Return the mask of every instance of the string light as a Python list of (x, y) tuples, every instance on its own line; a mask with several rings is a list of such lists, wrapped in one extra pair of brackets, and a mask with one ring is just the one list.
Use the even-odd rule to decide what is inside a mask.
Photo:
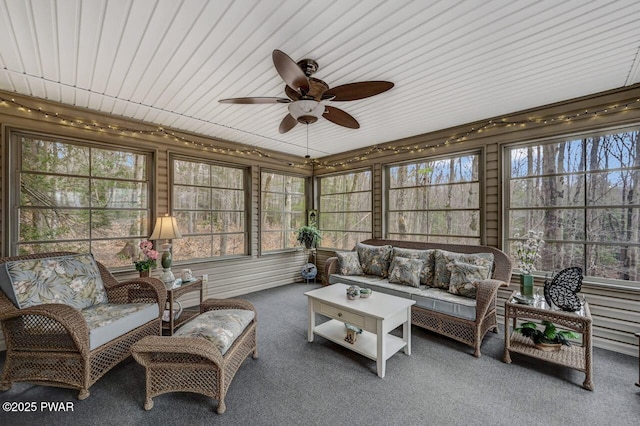
[(551, 123), (562, 122), (567, 123), (581, 119), (596, 119), (603, 116), (640, 107), (640, 98), (635, 98), (596, 110), (585, 109), (575, 112), (566, 112), (561, 115), (544, 116), (512, 121), (507, 118), (493, 119), (479, 126), (475, 124), (467, 130), (451, 136), (442, 141), (420, 145), (416, 144), (401, 146), (396, 145), (382, 146), (375, 145), (368, 148), (365, 152), (346, 160), (333, 162), (321, 161), (306, 158), (303, 162), (297, 163), (272, 157), (267, 153), (255, 148), (232, 149), (225, 147), (217, 147), (213, 144), (201, 142), (165, 129), (159, 126), (152, 130), (145, 130), (137, 128), (123, 127), (113, 124), (104, 124), (94, 121), (90, 124), (71, 116), (61, 115), (57, 112), (47, 111), (40, 107), (36, 109), (18, 102), (13, 98), (4, 98), (0, 96), (0, 105), (12, 105), (18, 110), (42, 115), (46, 119), (54, 118), (64, 125), (79, 125), (87, 129), (91, 129), (123, 135), (127, 132), (133, 134), (159, 136), (172, 139), (176, 142), (197, 149), (234, 156), (254, 155), (263, 158), (269, 158), (292, 167), (303, 168), (310, 166), (329, 169), (344, 168), (355, 163), (366, 161), (371, 154), (378, 154), (387, 152), (395, 154), (422, 152), (428, 150), (435, 152), (437, 148), (459, 144), (468, 141), (470, 136), (481, 133), (488, 129), (518, 127), (526, 127), (530, 125), (545, 125)]
[[(509, 120), (508, 118), (492, 119), (479, 126), (475, 124), (467, 130), (451, 136), (443, 141), (434, 143), (429, 143), (419, 146), (418, 151), (426, 150), (430, 149), (434, 153), (438, 147), (446, 146), (450, 146), (468, 141), (470, 136), (484, 132), (488, 129), (492, 129), (502, 127), (508, 128), (515, 127), (527, 127), (530, 125), (545, 125), (551, 123), (562, 122), (566, 123), (583, 119), (591, 119), (600, 117), (607, 114), (611, 114), (640, 107), (640, 98), (635, 98), (630, 100), (596, 110), (590, 109), (580, 110), (577, 112), (564, 113), (560, 115), (538, 117), (534, 117), (522, 120)], [(316, 168), (334, 169), (347, 166), (364, 160), (369, 154), (388, 152), (398, 155), (402, 153), (410, 153), (415, 151), (417, 145), (399, 146), (394, 145), (390, 146), (378, 146), (376, 145), (368, 149), (365, 153), (347, 160), (332, 162), (322, 161), (316, 162)]]

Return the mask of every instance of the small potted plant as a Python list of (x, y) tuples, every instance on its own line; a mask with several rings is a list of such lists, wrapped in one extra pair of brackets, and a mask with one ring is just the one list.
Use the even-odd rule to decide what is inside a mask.
[(537, 329), (537, 324), (532, 322), (523, 323), (521, 327), (516, 328), (515, 331), (520, 333), (524, 336), (530, 338), (534, 343), (535, 347), (544, 351), (559, 351), (563, 345), (569, 346), (571, 345), (568, 339), (575, 339), (580, 336), (576, 333), (571, 331), (559, 330), (556, 327), (552, 322), (543, 319), (542, 323), (545, 327), (543, 331)]
[(133, 260), (134, 265), (136, 270), (139, 272), (141, 277), (148, 277), (151, 269), (157, 267), (158, 252), (153, 249), (153, 243), (147, 240), (140, 241), (140, 251), (138, 255), (138, 258)]
[(302, 245), (308, 249), (315, 248), (321, 240), (321, 235), (319, 230), (314, 226), (303, 226), (296, 231), (297, 235), (296, 239), (298, 243)]

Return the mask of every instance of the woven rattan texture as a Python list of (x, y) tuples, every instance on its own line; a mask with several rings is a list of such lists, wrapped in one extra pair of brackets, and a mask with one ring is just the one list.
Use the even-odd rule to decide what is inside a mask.
[[(584, 388), (590, 390), (595, 389), (592, 377), (592, 319), (588, 303), (584, 303), (583, 310), (577, 313), (561, 311), (528, 305), (522, 305), (515, 302), (514, 297), (515, 291), (505, 303), (505, 337), (504, 362), (511, 363), (511, 352), (519, 353), (581, 371), (585, 373)], [(522, 319), (537, 321), (545, 320), (550, 321), (560, 328), (566, 328), (582, 334), (582, 341), (580, 345), (574, 343), (570, 347), (564, 346), (557, 352), (546, 352), (534, 347), (532, 341), (518, 333), (513, 331), (517, 325), (517, 321)]]
[[(159, 308), (158, 317), (152, 321), (91, 351), (89, 349), (89, 331), (84, 319), (79, 311), (69, 306), (60, 304), (46, 304), (19, 309), (0, 291), (0, 318), (7, 348), (6, 360), (0, 381), (0, 388), (7, 391), (14, 382), (27, 382), (45, 385), (71, 388), (80, 390), (78, 398), (83, 399), (89, 396), (89, 387), (117, 364), (130, 355), (131, 345), (145, 336), (159, 335), (161, 331), (161, 310), (166, 299), (166, 290), (162, 282), (154, 278), (136, 279), (123, 282), (118, 282), (102, 263), (97, 263), (107, 293), (108, 303), (126, 303), (139, 302), (158, 303)], [(56, 252), (0, 258), (0, 264), (14, 260), (44, 258), (73, 254), (69, 252)]]
[(225, 397), (230, 384), (237, 371), (249, 354), (253, 353), (253, 359), (258, 357), (256, 333), (257, 323), (257, 314), (251, 302), (237, 299), (207, 299), (201, 305), (201, 313), (211, 310), (230, 309), (245, 309), (254, 311), (254, 319), (246, 328), (224, 355), (210, 342), (203, 338), (171, 337), (148, 337), (135, 344), (132, 349), (134, 358), (146, 369), (146, 398), (144, 407), (147, 411), (154, 407), (152, 397), (171, 392), (190, 392), (202, 394), (218, 401), (217, 411), (220, 415), (226, 410)]
[[(476, 253), (485, 252), (494, 254), (494, 268), (492, 272), (491, 279), (481, 282), (477, 290), (476, 301), (476, 320), (468, 320), (428, 310), (414, 305), (412, 309), (412, 324), (442, 334), (474, 348), (474, 356), (481, 356), (480, 346), (487, 331), (492, 330), (497, 331), (496, 302), (498, 287), (510, 285), (513, 264), (511, 259), (502, 251), (493, 247), (447, 244), (379, 239), (372, 239), (361, 242), (365, 244), (378, 246), (389, 245), (396, 247), (422, 250), (431, 249), (439, 249), (459, 253)], [(324, 283), (328, 284), (328, 277), (337, 271), (337, 257), (331, 257), (325, 262)]]

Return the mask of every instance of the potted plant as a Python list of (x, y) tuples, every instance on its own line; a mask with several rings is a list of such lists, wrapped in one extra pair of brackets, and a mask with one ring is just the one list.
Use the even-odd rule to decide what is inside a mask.
[(542, 323), (545, 327), (543, 331), (537, 329), (537, 324), (532, 322), (523, 323), (521, 327), (516, 328), (515, 331), (520, 333), (524, 336), (530, 338), (534, 343), (535, 347), (544, 351), (559, 351), (562, 345), (570, 346), (571, 345), (568, 339), (575, 339), (580, 336), (576, 333), (571, 331), (559, 330), (556, 327), (553, 323), (547, 320), (543, 320)]
[(298, 243), (302, 245), (308, 249), (315, 248), (321, 240), (321, 235), (319, 230), (314, 226), (303, 226), (296, 231), (297, 235), (296, 239)]
[(151, 269), (156, 267), (157, 265), (158, 252), (153, 249), (153, 243), (147, 240), (142, 240), (139, 245), (140, 249), (137, 260), (133, 260), (134, 265), (136, 270), (139, 272), (141, 277), (148, 277)]

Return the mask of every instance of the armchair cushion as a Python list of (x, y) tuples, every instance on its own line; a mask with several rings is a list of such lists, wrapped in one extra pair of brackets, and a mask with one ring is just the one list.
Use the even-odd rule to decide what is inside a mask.
[(368, 245), (360, 243), (356, 243), (356, 248), (361, 266), (365, 274), (370, 275), (375, 275), (383, 277), (383, 278), (388, 276), (388, 272), (392, 249), (392, 245), (376, 246)]
[(89, 349), (92, 350), (149, 322), (157, 318), (159, 314), (159, 306), (155, 303), (131, 303), (127, 304), (101, 304), (92, 306), (81, 311), (89, 329)]
[(97, 264), (91, 254), (74, 254), (55, 257), (6, 261), (0, 271), (0, 283), (2, 289), (15, 306), (21, 309), (37, 305), (49, 303), (59, 303), (68, 305), (78, 309), (83, 309), (107, 301), (105, 289)]
[(255, 311), (240, 309), (225, 309), (221, 310), (213, 310), (202, 313), (187, 322), (183, 325), (174, 333), (174, 337), (201, 337), (211, 342), (224, 355), (253, 319), (255, 315)]

